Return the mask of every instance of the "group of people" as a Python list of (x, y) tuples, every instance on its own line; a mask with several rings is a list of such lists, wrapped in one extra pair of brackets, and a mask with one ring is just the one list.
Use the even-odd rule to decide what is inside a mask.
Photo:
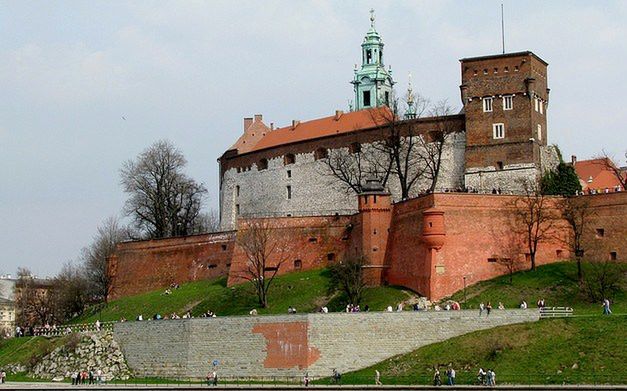
[[(446, 372), (447, 380), (447, 385), (451, 385), (451, 386), (456, 384), (455, 382), (456, 372), (452, 366), (452, 365), (447, 368)], [(433, 384), (434, 386), (438, 386), (442, 385), (442, 380), (439, 368), (436, 367), (434, 373), (433, 380)]]
[(496, 377), (495, 373), (493, 369), (489, 369), (485, 372), (483, 368), (479, 368), (479, 371), (477, 376), (477, 380), (479, 384), (489, 386), (495, 386), (496, 384)]
[(351, 303), (350, 303), (346, 305), (345, 312), (349, 313), (362, 312), (369, 312), (369, 306), (367, 305), (364, 306), (363, 311), (358, 303), (356, 306)]
[(71, 376), (72, 385), (97, 384), (102, 384), (104, 378), (102, 370), (99, 369), (94, 372), (93, 370), (85, 371), (87, 370), (79, 371), (74, 371)]

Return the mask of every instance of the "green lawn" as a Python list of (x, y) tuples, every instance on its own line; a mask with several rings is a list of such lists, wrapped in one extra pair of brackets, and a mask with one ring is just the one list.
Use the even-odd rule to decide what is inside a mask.
[(604, 317), (599, 315), (594, 317), (542, 320), (538, 322), (506, 326), (475, 332), (423, 347), (408, 354), (397, 356), (360, 371), (344, 374), (342, 381), (346, 384), (373, 384), (375, 368), (379, 370), (384, 384), (430, 384), (433, 374), (433, 368), (438, 365), (443, 375), (449, 362), (457, 370), (457, 384), (473, 384), (479, 367), (492, 368), (496, 374), (497, 383), (538, 384), (556, 384), (627, 383), (627, 316), (614, 316)]
[(0, 367), (9, 364), (15, 364), (28, 365), (30, 361), (33, 357), (41, 357), (50, 352), (65, 342), (64, 338), (27, 337), (26, 337), (13, 338), (0, 341)]
[[(270, 289), (267, 308), (260, 308), (251, 285), (246, 283), (227, 288), (225, 279), (195, 282), (184, 284), (170, 295), (163, 295), (163, 289), (113, 301), (98, 309), (93, 309), (88, 313), (78, 318), (74, 319), (73, 323), (92, 322), (99, 318), (104, 321), (118, 320), (123, 317), (129, 320), (135, 319), (139, 313), (146, 318), (158, 313), (163, 316), (175, 312), (181, 315), (189, 309), (195, 317), (211, 309), (219, 316), (248, 314), (251, 309), (256, 308), (259, 314), (285, 314), (289, 306), (295, 307), (298, 312), (312, 312), (323, 305), (328, 305), (331, 311), (339, 311), (345, 307), (346, 302), (341, 295), (329, 294), (329, 270), (323, 269), (286, 274), (276, 278)], [(366, 288), (362, 305), (368, 304), (372, 310), (382, 310), (389, 305), (395, 305), (414, 294), (399, 287)]]
[[(538, 300), (543, 297), (547, 306), (566, 306), (571, 307), (575, 310), (575, 314), (598, 314), (602, 312), (601, 302), (591, 302), (579, 285), (577, 279), (577, 270), (575, 262), (563, 262), (540, 266), (534, 271), (526, 271), (514, 273), (511, 285), (509, 281), (509, 276), (502, 276), (467, 287), (466, 292), (467, 302), (464, 306), (464, 295), (463, 290), (454, 294), (451, 298), (460, 302), (463, 308), (478, 308), (480, 302), (490, 302), (495, 309), (499, 302), (503, 302), (506, 308), (517, 308), (523, 299), (527, 301), (530, 308), (535, 308)], [(612, 309), (616, 314), (620, 313), (627, 314), (627, 306), (626, 283), (627, 265), (618, 263), (613, 266), (613, 272), (623, 275), (622, 288), (612, 299)]]

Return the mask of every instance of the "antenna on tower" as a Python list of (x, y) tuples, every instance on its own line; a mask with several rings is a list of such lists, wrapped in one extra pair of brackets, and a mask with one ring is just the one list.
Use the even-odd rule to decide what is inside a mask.
[(505, 54), (505, 44), (504, 25), (504, 13), (503, 9), (504, 9), (503, 3), (501, 3), (501, 19), (502, 37), (502, 53)]

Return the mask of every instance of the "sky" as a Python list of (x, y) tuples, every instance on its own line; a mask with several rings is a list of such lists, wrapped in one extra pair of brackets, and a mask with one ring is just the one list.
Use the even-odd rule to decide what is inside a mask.
[[(376, 9), (376, 27), (385, 42), (385, 62), (391, 66), (399, 90), (406, 90), (408, 73), (412, 73), (414, 90), (435, 101), (445, 99), (459, 109), (460, 58), (501, 53), (500, 1), (127, 1), (0, 1), (0, 273), (13, 273), (22, 265), (39, 275), (54, 275), (65, 262), (78, 260), (81, 248), (89, 244), (98, 227), (108, 216), (121, 216), (126, 197), (119, 184), (119, 167), (158, 139), (170, 139), (188, 159), (187, 173), (209, 189), (206, 209), (218, 208), (218, 158), (243, 132), (243, 118), (262, 113), (265, 122), (284, 127), (294, 119), (305, 120), (333, 114), (335, 109), (346, 109), (353, 93), (351, 84), (354, 64), (360, 61), (360, 44), (369, 26), (369, 9)], [(589, 158), (605, 150), (624, 164), (627, 147), (625, 96), (627, 89), (627, 1), (504, 1), (506, 52), (531, 50), (549, 63), (549, 142), (558, 144), (565, 157)]]

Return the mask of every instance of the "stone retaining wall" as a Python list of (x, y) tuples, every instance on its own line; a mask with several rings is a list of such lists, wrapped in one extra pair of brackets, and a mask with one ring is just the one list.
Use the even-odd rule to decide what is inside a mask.
[(268, 377), (277, 376), (300, 376), (307, 372), (312, 376), (328, 376), (333, 368), (345, 372), (367, 367), (392, 356), (412, 351), (422, 346), (474, 331), (508, 324), (537, 321), (540, 314), (535, 310), (496, 310), (488, 317), (479, 317), (476, 311), (411, 312), (393, 313), (382, 312), (370, 313), (345, 313), (247, 317), (204, 318), (160, 321), (126, 322), (115, 325), (114, 337), (121, 346), (128, 363), (137, 376), (190, 377), (200, 378), (205, 376), (213, 360), (219, 360), (218, 373), (222, 376)]

